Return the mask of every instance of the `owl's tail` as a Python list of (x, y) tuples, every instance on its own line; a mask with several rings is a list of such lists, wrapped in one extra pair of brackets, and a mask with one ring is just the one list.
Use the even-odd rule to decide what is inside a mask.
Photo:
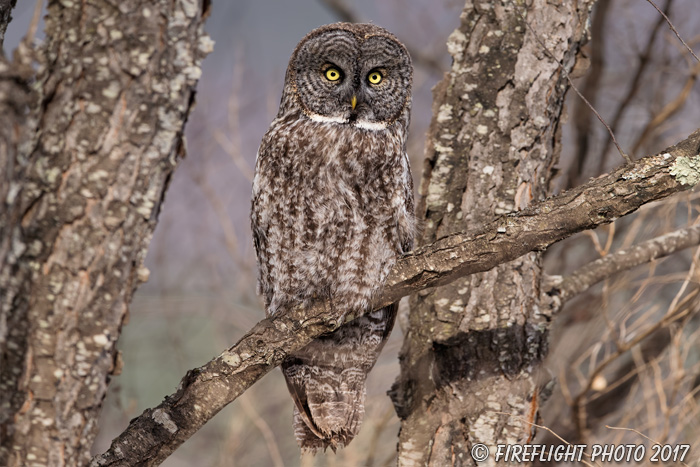
[(289, 391), (295, 403), (294, 418), (295, 436), (302, 450), (314, 452), (321, 448), (325, 450), (329, 447), (334, 451), (349, 444), (359, 431), (365, 409), (366, 379), (369, 372), (374, 365), (394, 325), (398, 304), (394, 304), (362, 316), (342, 326), (332, 333), (321, 336), (296, 353), (290, 356), (283, 362), (282, 367)]

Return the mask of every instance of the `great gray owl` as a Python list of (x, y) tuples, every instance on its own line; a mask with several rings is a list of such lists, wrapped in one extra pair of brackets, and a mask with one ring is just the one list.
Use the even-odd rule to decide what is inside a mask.
[[(367, 311), (399, 254), (412, 249), (414, 216), (412, 180), (405, 145), (411, 102), (412, 64), (405, 47), (390, 32), (371, 24), (336, 23), (315, 29), (300, 41), (289, 60), (280, 107), (258, 150), (254, 182), (251, 219), (259, 269), (258, 288), (264, 299), (268, 316), (320, 299), (342, 313)], [(364, 413), (365, 381), (393, 327), (397, 308), (396, 304), (362, 316), (319, 338), (285, 359), (281, 367), (295, 404), (294, 419), (295, 436), (304, 451), (346, 446), (358, 432)]]

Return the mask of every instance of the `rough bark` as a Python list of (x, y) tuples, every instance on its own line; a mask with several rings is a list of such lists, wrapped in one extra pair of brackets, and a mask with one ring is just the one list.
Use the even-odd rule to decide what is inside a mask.
[[(46, 44), (38, 55), (39, 73), (35, 79), (30, 57), (20, 55), (15, 63), (0, 63), (0, 465), (83, 465), (96, 430), (97, 413), (116, 359), (114, 346), (134, 289), (148, 274), (142, 264), (170, 175), (183, 153), (182, 127), (190, 109), (201, 58), (212, 48), (201, 28), (203, 5), (194, 0), (107, 3), (99, 0), (91, 3), (49, 2)], [(478, 14), (473, 28), (451, 36), (451, 51), (464, 55), (451, 74), (455, 80), (441, 88), (442, 96), (466, 96), (463, 104), (437, 108), (431, 173), (425, 185), (431, 213), (424, 239), (447, 236), (400, 260), (377, 306), (383, 306), (406, 294), (448, 283), (467, 274), (481, 272), (528, 254), (518, 262), (533, 282), (539, 275), (536, 256), (527, 252), (541, 249), (576, 232), (611, 221), (644, 205), (698, 183), (700, 131), (679, 145), (557, 197), (527, 206), (546, 192), (548, 170), (554, 159), (558, 116), (564, 87), (555, 66), (527, 36), (509, 1)], [(320, 334), (336, 328), (341, 317), (332, 315), (322, 303), (310, 308), (261, 322), (236, 345), (208, 364), (188, 373), (175, 394), (133, 421), (105, 455), (93, 459), (94, 465), (153, 465), (160, 462), (210, 418), (289, 354)], [(559, 34), (548, 33), (547, 44), (570, 67), (575, 49), (561, 42), (561, 34), (580, 34), (580, 24), (561, 23)], [(465, 210), (478, 202), (466, 194), (495, 201), (508, 194), (513, 203), (491, 206), (490, 216)], [(444, 365), (461, 349), (443, 339), (434, 343)], [(472, 71), (491, 74), (489, 85), (477, 89), (468, 76)], [(475, 124), (476, 134), (449, 132), (461, 126), (460, 117)], [(438, 201), (461, 182), (466, 196)], [(525, 78), (507, 79), (500, 68), (522, 70)], [(536, 13), (533, 24), (539, 31), (552, 19)], [(540, 66), (532, 75), (523, 48)], [(469, 177), (448, 168), (475, 166)], [(524, 308), (522, 321), (529, 325), (539, 322)], [(472, 233), (454, 233), (483, 222), (485, 226)], [(524, 364), (506, 360), (503, 367), (510, 370)], [(455, 369), (442, 368), (445, 379), (455, 377)], [(473, 71), (463, 64), (481, 55)], [(475, 334), (485, 344), (489, 328)], [(494, 277), (503, 277), (510, 269), (498, 268)], [(527, 330), (541, 345), (539, 330)], [(491, 218), (524, 207), (521, 213)], [(500, 30), (485, 20), (502, 22)], [(533, 378), (522, 377), (526, 388)]]
[[(411, 293), (449, 283), (467, 275), (486, 271), (533, 251), (538, 251), (581, 230), (593, 228), (630, 213), (645, 204), (691, 187), (700, 180), (700, 129), (687, 139), (655, 156), (643, 159), (560, 195), (531, 205), (520, 212), (502, 216), (471, 233), (454, 233), (401, 258), (392, 271), (382, 294), (373, 303), (373, 309), (381, 308)], [(342, 317), (334, 314), (334, 309), (318, 303), (308, 309), (297, 309), (290, 313), (262, 320), (237, 343), (204, 366), (189, 371), (174, 394), (167, 396), (161, 404), (145, 411), (131, 422), (127, 429), (113, 442), (109, 450), (93, 459), (92, 466), (157, 465), (224, 407), (234, 400), (265, 374), (281, 363), (285, 356), (299, 349), (319, 335), (337, 328)], [(421, 374), (421, 381), (428, 381), (432, 372)], [(554, 312), (556, 308), (547, 308), (541, 316), (548, 321), (547, 310)]]
[(2, 55), (2, 47), (4, 42), (4, 38), (7, 26), (10, 22), (12, 18), (11, 13), (16, 4), (16, 0), (0, 0), (0, 55)]
[[(559, 124), (568, 83), (559, 65), (571, 72), (581, 45), (586, 41), (588, 19), (594, 0), (574, 2), (518, 1), (466, 2), (459, 27), (448, 39), (448, 49), (453, 58), (452, 69), (434, 90), (433, 119), (426, 146), (426, 160), (417, 212), (425, 227), (419, 245), (426, 245), (447, 234), (491, 221), (497, 215), (522, 209), (547, 195), (559, 149)], [(468, 453), (474, 443), (524, 443), (531, 437), (531, 426), (521, 420), (533, 420), (539, 393), (536, 369), (547, 352), (549, 319), (540, 307), (541, 255), (534, 252), (487, 272), (466, 277), (446, 286), (412, 296), (407, 332), (401, 355), (401, 373), (390, 393), (402, 422), (399, 444), (399, 465), (477, 465)]]
[(99, 411), (116, 358), (115, 347), (134, 289), (149, 276), (143, 262), (170, 176), (184, 154), (183, 127), (191, 108), (201, 60), (213, 47), (201, 28), (207, 3), (196, 0), (152, 1), (126, 0), (116, 3), (99, 0), (91, 2), (49, 1), (46, 19), (46, 41), (36, 53), (38, 72), (35, 78), (28, 61), (0, 64), (0, 209), (0, 465), (82, 465), (89, 461), (89, 451), (96, 433)]

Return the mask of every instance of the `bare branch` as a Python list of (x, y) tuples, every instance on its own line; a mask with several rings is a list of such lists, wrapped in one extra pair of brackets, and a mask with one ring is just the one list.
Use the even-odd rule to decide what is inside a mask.
[[(578, 439), (586, 441), (588, 428), (587, 420), (588, 416), (586, 405), (589, 401), (587, 396), (598, 376), (603, 374), (604, 370), (608, 367), (622, 355), (641, 343), (646, 339), (665, 327), (684, 318), (698, 308), (698, 288), (692, 291), (680, 300), (694, 272), (696, 262), (694, 262), (680, 290), (669, 307), (663, 318), (653, 324), (646, 327), (641, 331), (630, 336), (629, 340), (617, 340), (616, 345), (616, 350), (601, 360), (590, 374), (586, 383), (572, 402), (573, 419), (575, 421)], [(695, 258), (697, 261), (697, 252)]]
[(43, 4), (43, 0), (36, 0), (34, 9), (31, 21), (26, 34), (23, 40), (27, 46), (30, 46), (34, 39), (39, 23), (41, 17), (41, 13)]
[(565, 302), (578, 295), (597, 283), (618, 273), (649, 262), (672, 254), (678, 251), (700, 244), (700, 225), (693, 225), (644, 242), (627, 249), (623, 249), (594, 261), (580, 268), (570, 275), (565, 277), (547, 290), (546, 294), (559, 296), (559, 309)]
[[(582, 92), (591, 102), (596, 103), (598, 91), (602, 89), (600, 83), (605, 71), (605, 46), (605, 36), (608, 30), (606, 26), (608, 14), (612, 2), (608, 0), (600, 0), (596, 4), (591, 23), (590, 58), (590, 66), (586, 74)], [(573, 123), (576, 133), (575, 158), (568, 170), (568, 176), (567, 187), (577, 186), (583, 178), (584, 171), (589, 153), (590, 143), (592, 136), (591, 128), (592, 122), (592, 114), (582, 107), (584, 101), (578, 100), (575, 104)], [(603, 173), (602, 169), (599, 173)]]
[(641, 130), (640, 135), (633, 147), (632, 154), (637, 153), (644, 143), (656, 128), (682, 108), (685, 104), (689, 95), (693, 88), (700, 72), (700, 63), (697, 63), (691, 70), (685, 84), (677, 96), (672, 101), (665, 105), (657, 115)]
[(691, 48), (682, 38), (668, 17), (652, 0), (647, 0), (663, 17), (666, 21), (671, 29), (679, 40), (697, 61), (700, 62), (700, 58), (695, 54)]
[[(486, 271), (498, 265), (515, 259), (533, 250), (540, 250), (577, 232), (611, 222), (615, 219), (630, 213), (647, 203), (687, 189), (700, 177), (699, 169), (692, 169), (694, 163), (700, 166), (700, 128), (687, 139), (657, 155), (642, 159), (559, 195), (535, 204), (520, 212), (502, 217), (475, 232), (450, 235), (401, 258), (393, 269), (382, 295), (373, 301), (373, 309), (383, 307), (419, 290), (445, 284), (465, 275)], [(317, 303), (307, 309), (299, 307), (284, 315), (278, 315), (262, 320), (236, 344), (202, 367), (189, 371), (174, 394), (167, 396), (161, 404), (131, 421), (129, 426), (112, 444), (108, 451), (92, 460), (92, 466), (133, 465), (157, 465), (225, 406), (234, 400), (262, 376), (281, 363), (285, 356), (301, 348), (318, 335), (336, 329), (344, 321), (338, 312), (322, 303)]]
[[(652, 50), (662, 24), (664, 23), (663, 17), (659, 17), (652, 30), (645, 48), (643, 52), (639, 57), (639, 61), (634, 76), (625, 96), (621, 101), (617, 109), (610, 125), (612, 133), (616, 134), (622, 116), (627, 109), (632, 100), (639, 90), (642, 76), (651, 62), (651, 58)], [(601, 153), (598, 174), (604, 171), (607, 158), (607, 154), (611, 139), (606, 139)], [(674, 0), (668, 0), (665, 7), (665, 14), (669, 14)]]

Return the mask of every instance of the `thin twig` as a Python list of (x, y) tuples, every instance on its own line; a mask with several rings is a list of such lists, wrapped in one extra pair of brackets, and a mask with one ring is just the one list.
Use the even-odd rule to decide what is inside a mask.
[(392, 407), (389, 407), (376, 424), (374, 430), (374, 434), (370, 442), (370, 445), (368, 449), (368, 453), (364, 465), (367, 467), (371, 467), (374, 465), (374, 461), (381, 436), (381, 435), (393, 417), (395, 413)]
[(217, 128), (213, 133), (214, 139), (225, 152), (229, 155), (239, 171), (249, 182), (253, 182), (254, 174), (253, 170), (244, 159), (241, 154), (240, 148), (226, 136), (224, 132)]
[(204, 177), (200, 174), (190, 174), (191, 178), (202, 192), (216, 214), (217, 220), (223, 231), (225, 246), (232, 258), (242, 270), (249, 271), (252, 267), (241, 254), (241, 250), (240, 245), (236, 231), (225, 204), (218, 195), (213, 187), (205, 181)]
[[(623, 427), (618, 427), (607, 425), (604, 427), (613, 430), (617, 430), (633, 432), (646, 439), (655, 445), (659, 445), (662, 443), (657, 442), (651, 438), (645, 435), (639, 431), (631, 428)], [(689, 465), (684, 462), (680, 462), (681, 464), (686, 466)]]
[[(580, 231), (596, 227), (633, 212), (645, 204), (688, 189), (690, 185), (682, 185), (670, 172), (678, 160), (695, 156), (700, 142), (700, 129), (687, 139), (655, 156), (649, 157), (553, 197), (534, 203), (516, 214), (501, 217), (472, 232), (451, 234), (400, 258), (392, 269), (381, 294), (372, 301), (371, 309), (377, 309), (397, 301), (402, 297), (426, 288), (443, 285), (470, 274), (486, 271), (535, 250), (541, 250)], [(345, 319), (354, 319), (356, 314), (342, 316), (342, 312), (319, 300), (306, 307), (300, 306), (261, 321), (234, 345), (206, 364), (187, 373), (174, 393), (168, 396), (156, 407), (147, 410), (131, 421), (128, 428), (112, 442), (110, 449), (92, 460), (91, 465), (154, 465), (162, 461), (225, 406), (245, 392), (252, 384), (281, 363), (286, 356), (306, 345), (318, 335), (336, 330)], [(684, 311), (666, 316), (659, 325), (664, 326), (684, 315)], [(163, 420), (168, 420), (168, 428), (163, 426)]]
[(678, 39), (698, 62), (700, 62), (700, 58), (696, 55), (690, 47), (682, 38), (666, 14), (655, 4), (653, 0), (647, 0), (664, 18), (668, 24), (670, 28), (675, 34)]
[[(612, 120), (611, 127), (612, 132), (615, 133), (617, 129), (623, 114), (640, 88), (641, 79), (647, 67), (651, 62), (652, 49), (661, 26), (664, 22), (663, 18), (659, 17), (653, 28), (644, 51), (639, 57), (639, 62), (635, 73), (626, 95), (622, 100), (619, 105)], [(604, 172), (607, 159), (607, 153), (611, 140), (606, 138), (601, 154), (599, 166), (599, 173)], [(674, 0), (668, 0), (665, 7), (665, 13), (670, 14), (672, 4)]]
[[(562, 437), (552, 429), (546, 426), (538, 424), (514, 414), (505, 412), (495, 411), (494, 414), (499, 415), (504, 415), (515, 419), (530, 425), (536, 428), (544, 430), (551, 434), (560, 441), (568, 446), (572, 446), (573, 444)], [(585, 461), (581, 460), (585, 465), (593, 467), (592, 465)], [(592, 456), (584, 451), (583, 454), (590, 458)], [(596, 462), (597, 467), (601, 465)]]
[[(606, 26), (608, 14), (612, 0), (600, 0), (596, 4), (590, 27), (591, 44), (590, 65), (587, 72), (582, 92), (594, 103), (601, 88), (600, 82), (605, 72), (605, 53), (606, 33), (610, 30)], [(576, 132), (576, 138), (575, 149), (576, 153), (575, 160), (568, 169), (567, 186), (569, 187), (578, 185), (584, 174), (588, 155), (591, 153), (590, 148), (593, 134), (591, 130), (592, 114), (586, 110), (580, 111), (579, 107), (583, 105), (583, 101), (578, 101), (573, 119), (573, 126)]]
[(242, 49), (238, 48), (235, 53), (233, 74), (231, 79), (232, 85), (231, 93), (228, 103), (228, 136), (226, 136), (222, 130), (217, 128), (213, 135), (215, 140), (230, 157), (243, 176), (244, 176), (252, 183), (254, 176), (254, 171), (244, 159), (242, 153), (240, 113), (242, 91), (244, 62)]
[[(691, 292), (679, 303), (674, 300), (668, 311), (664, 317), (638, 334), (632, 339), (619, 345), (617, 351), (607, 357), (598, 364), (594, 371), (589, 374), (588, 383), (585, 385), (574, 399), (574, 404), (572, 407), (574, 421), (578, 433), (579, 439), (583, 439), (586, 428), (587, 414), (586, 405), (589, 401), (585, 396), (590, 390), (597, 376), (602, 374), (605, 369), (613, 362), (622, 355), (639, 344), (656, 331), (672, 323), (681, 319), (691, 312), (693, 307), (690, 303), (698, 294), (699, 290), (696, 289)], [(695, 268), (690, 269), (688, 276), (693, 274)], [(685, 290), (683, 286), (677, 297)], [(700, 248), (695, 254), (700, 253)]]
[(281, 456), (274, 434), (266, 421), (259, 415), (252, 402), (249, 395), (246, 393), (241, 396), (241, 404), (244, 411), (258, 429), (263, 436), (271, 459), (275, 467), (284, 467), (284, 463)]
[(644, 143), (649, 137), (654, 129), (658, 127), (661, 123), (665, 121), (682, 108), (694, 86), (700, 73), (700, 62), (691, 71), (684, 86), (676, 97), (662, 108), (660, 112), (648, 123), (640, 133), (640, 135), (633, 147), (632, 154), (636, 154)]
[(30, 66), (35, 58), (35, 51), (32, 44), (38, 27), (38, 24), (41, 18), (41, 13), (43, 4), (43, 0), (37, 0), (34, 9), (31, 21), (26, 34), (19, 44), (17, 48), (14, 52), (14, 58), (15, 62), (24, 64)]
[(33, 41), (37, 31), (39, 22), (41, 17), (41, 13), (43, 5), (43, 0), (37, 0), (34, 9), (32, 17), (27, 33), (23, 39), (25, 43), (29, 45)]

